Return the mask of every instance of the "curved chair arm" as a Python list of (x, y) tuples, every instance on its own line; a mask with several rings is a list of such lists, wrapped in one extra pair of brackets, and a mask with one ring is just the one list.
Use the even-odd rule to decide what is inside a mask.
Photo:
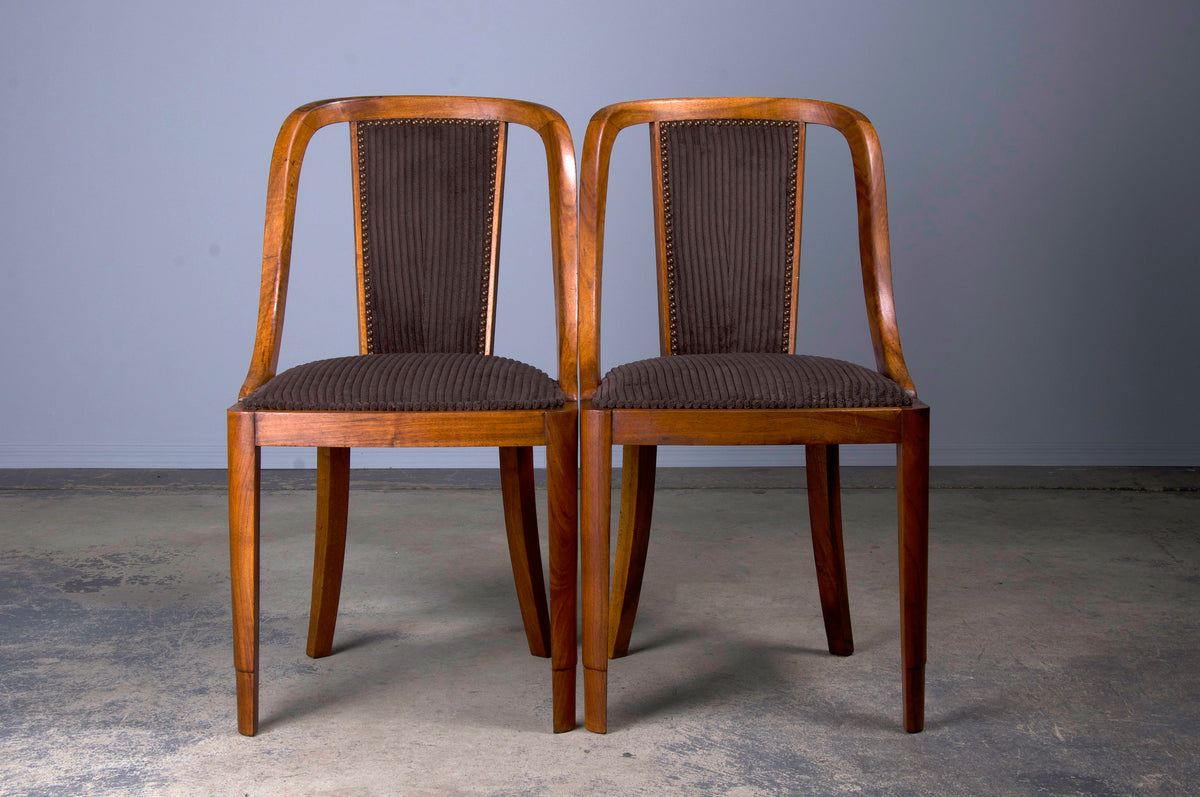
[(885, 172), (881, 147), (876, 132), (867, 118), (858, 112), (843, 106), (826, 105), (829, 115), (828, 125), (842, 133), (850, 148), (855, 179), (860, 257), (867, 314), (877, 367), (880, 372), (899, 384), (915, 398), (916, 390), (905, 363), (900, 342), (892, 282)]
[(547, 119), (535, 128), (541, 137), (546, 151), (550, 188), (549, 206), (551, 217), (559, 375), (559, 385), (570, 400), (579, 399), (578, 370), (578, 219), (577, 172), (573, 142), (568, 125), (560, 115), (545, 107)]
[(862, 278), (877, 369), (915, 396), (916, 392), (903, 360), (893, 299), (887, 219), (886, 190), (881, 149), (873, 127), (864, 115), (848, 107), (814, 100), (766, 98), (695, 98), (636, 101), (610, 105), (594, 113), (586, 132), (581, 159), (580, 200), (580, 270), (579, 277), (581, 394), (586, 398), (593, 393), (600, 380), (600, 288), (603, 254), (604, 221), (611, 149), (618, 133), (626, 127), (658, 121), (712, 118), (779, 118), (830, 126), (840, 131), (849, 144), (855, 177)]
[(254, 349), (248, 374), (239, 392), (240, 399), (273, 377), (277, 369), (286, 300), (297, 196), (302, 161), (309, 141), (318, 129), (334, 123), (395, 118), (468, 118), (512, 122), (534, 129), (542, 139), (546, 153), (549, 182), (559, 376), (560, 385), (570, 399), (578, 398), (576, 294), (577, 276), (577, 208), (574, 148), (567, 123), (558, 113), (542, 105), (513, 100), (475, 97), (382, 96), (332, 99), (311, 103), (296, 109), (285, 120), (276, 139), (269, 172), (259, 308)]

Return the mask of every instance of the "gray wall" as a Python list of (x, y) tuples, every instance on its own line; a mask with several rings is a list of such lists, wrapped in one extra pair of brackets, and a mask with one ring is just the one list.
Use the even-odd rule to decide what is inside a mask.
[[(292, 107), (320, 97), (383, 93), (477, 94), (535, 99), (563, 112), (580, 146), (590, 112), (609, 102), (643, 97), (732, 94), (798, 96), (839, 101), (864, 111), (881, 133), (888, 170), (893, 257), (902, 335), (911, 372), (934, 413), (933, 461), (942, 464), (1200, 464), (1200, 426), (1188, 412), (1200, 391), (1197, 246), (1200, 11), (1191, 2), (689, 2), (310, 2), (4, 2), (0, 39), (3, 153), (0, 157), (0, 335), (0, 467), (222, 467), (224, 415), (245, 373), (254, 333), (266, 168), (277, 126)], [(347, 140), (340, 130), (318, 133), (304, 176), (283, 365), (355, 350)], [(813, 134), (811, 154), (832, 159), (812, 172), (804, 256), (803, 348), (871, 363), (855, 260), (848, 155), (832, 137)], [(518, 173), (541, 158), (533, 134), (513, 136), (497, 350), (553, 370), (552, 323), (541, 310), (549, 294), (543, 187)], [(618, 143), (613, 188), (630, 196), (611, 210), (607, 257), (605, 364), (654, 354), (646, 137), (640, 133)], [(363, 453), (359, 465), (494, 465), (494, 454), (470, 451)], [(753, 449), (664, 453), (666, 464), (796, 462), (797, 451)], [(311, 464), (308, 450), (267, 454), (266, 465)], [(851, 462), (887, 462), (889, 451), (847, 451)]]

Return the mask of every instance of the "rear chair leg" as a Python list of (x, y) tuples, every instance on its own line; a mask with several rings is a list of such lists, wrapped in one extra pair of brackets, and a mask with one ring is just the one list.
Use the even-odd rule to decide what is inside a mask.
[(314, 564), (307, 653), (310, 657), (319, 658), (331, 655), (342, 581), (347, 529), (349, 486), (350, 448), (322, 448), (317, 449), (317, 492)]
[(532, 447), (501, 447), (499, 451), (502, 492), (507, 537), (517, 596), (530, 653), (535, 656), (546, 657), (550, 655), (550, 626), (537, 525)]
[(627, 655), (640, 597), (645, 567), (653, 507), (657, 447), (650, 445), (625, 445), (623, 451), (621, 502), (618, 525), (618, 539), (609, 618), (609, 656), (614, 659)]
[(851, 656), (854, 647), (849, 606), (841, 521), (839, 449), (837, 445), (806, 445), (806, 468), (810, 522), (821, 604), (830, 654), (842, 656)]

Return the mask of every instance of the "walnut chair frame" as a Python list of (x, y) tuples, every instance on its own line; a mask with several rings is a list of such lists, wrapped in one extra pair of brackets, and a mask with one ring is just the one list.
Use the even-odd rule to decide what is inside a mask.
[[(345, 549), (351, 447), (490, 446), (499, 447), (505, 522), (520, 608), (531, 654), (552, 658), (553, 729), (562, 732), (575, 726), (578, 418), (576, 296), (577, 258), (577, 199), (574, 148), (567, 124), (557, 112), (543, 106), (511, 100), (462, 97), (360, 97), (317, 102), (299, 108), (286, 119), (277, 138), (270, 167), (258, 323), (251, 365), (237, 403), (228, 410), (229, 500), (234, 642), (239, 732), (251, 736), (258, 730), (260, 515), (260, 447), (265, 446), (316, 446), (318, 451), (316, 539), (312, 598), (307, 653), (314, 658), (331, 654)], [(301, 163), (312, 135), (327, 124), (350, 123), (356, 206), (364, 200), (358, 131), (361, 125), (395, 122), (487, 124), (491, 136), (493, 209), (483, 222), (488, 248), (479, 317), (478, 354), (491, 355), (501, 186), (508, 123), (523, 125), (537, 131), (546, 151), (558, 361), (558, 385), (566, 400), (554, 408), (412, 411), (247, 408), (245, 399), (275, 378), (279, 355)], [(535, 511), (532, 446), (547, 447), (549, 603), (547, 607)], [(364, 222), (357, 227), (360, 354), (370, 354), (372, 333), (364, 277)]]
[[(830, 653), (848, 656), (853, 650), (841, 527), (838, 445), (843, 444), (893, 444), (897, 445), (903, 725), (911, 733), (923, 729), (927, 589), (929, 408), (918, 400), (902, 354), (893, 302), (883, 161), (876, 133), (864, 115), (844, 106), (799, 99), (711, 98), (627, 102), (606, 107), (591, 117), (582, 153), (580, 194), (580, 336), (582, 487), (581, 522), (582, 622), (586, 728), (596, 732), (607, 731), (607, 661), (627, 654), (644, 572), (652, 508), (657, 445), (805, 445), (808, 498), (820, 598)], [(665, 133), (672, 125), (786, 125), (793, 155), (779, 170), (793, 187), (785, 281), (780, 290), (783, 333), (773, 332), (780, 353), (795, 355), (795, 317), (806, 124), (819, 124), (838, 130), (849, 144), (855, 181), (861, 266), (868, 318), (877, 372), (842, 362), (841, 367), (861, 369), (863, 380), (883, 378), (903, 398), (887, 406), (822, 405), (802, 402), (780, 408), (694, 408), (648, 405), (596, 406), (597, 390), (614, 378), (600, 379), (601, 270), (610, 155), (616, 135), (626, 127), (645, 124), (650, 126), (654, 175), (661, 348), (660, 362), (681, 361), (676, 315), (682, 300), (670, 287), (680, 232), (671, 228), (669, 214), (674, 186), (666, 180)], [(611, 449), (615, 443), (624, 447), (617, 551), (610, 592), (610, 527)], [(701, 203), (717, 192), (711, 187), (698, 193)]]

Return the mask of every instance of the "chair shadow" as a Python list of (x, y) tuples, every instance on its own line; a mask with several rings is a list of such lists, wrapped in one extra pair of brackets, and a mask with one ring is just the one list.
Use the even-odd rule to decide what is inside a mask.
[[(359, 634), (340, 644), (335, 645), (330, 656), (312, 660), (302, 652), (294, 661), (296, 666), (306, 669), (316, 666), (318, 662), (329, 662), (326, 677), (317, 685), (302, 686), (302, 681), (318, 679), (315, 673), (307, 672), (291, 678), (292, 686), (287, 695), (273, 701), (269, 712), (263, 711), (260, 715), (259, 733), (285, 726), (305, 717), (326, 711), (330, 705), (353, 702), (367, 690), (377, 687), (380, 682), (404, 682), (406, 669), (415, 661), (443, 660), (450, 661), (461, 660), (474, 641), (470, 636), (430, 642), (415, 640), (398, 631)], [(333, 660), (340, 654), (366, 650), (384, 643), (399, 641), (409, 647), (403, 655), (391, 656), (374, 655), (365, 665), (340, 667)], [(283, 680), (283, 676), (275, 672), (269, 676)]]
[(700, 636), (696, 630), (678, 628), (674, 628), (669, 631), (658, 634), (649, 638), (639, 638), (635, 633), (634, 638), (638, 644), (632, 642), (625, 656), (619, 657), (622, 659), (645, 652), (678, 645)]
[[(526, 642), (516, 602), (511, 595), (511, 575), (499, 565), (495, 572), (469, 582), (429, 585), (428, 595), (437, 587), (441, 589), (439, 599), (418, 610), (398, 614), (394, 617), (395, 629), (369, 632), (337, 631), (330, 656), (312, 660), (303, 653), (304, 635), (298, 636), (299, 656), (292, 658), (293, 666), (306, 670), (328, 660), (328, 673), (318, 689), (311, 685), (305, 689), (300, 684), (314, 676), (309, 671), (291, 679), (297, 691), (272, 702), (269, 712), (260, 712), (259, 733), (280, 727), (325, 710), (331, 704), (353, 701), (366, 690), (381, 682), (404, 682), (406, 670), (420, 662), (445, 662), (468, 661), (478, 652), (479, 637), (468, 632), (437, 638), (413, 636), (403, 630), (408, 622), (429, 622), (433, 613), (451, 616), (458, 620), (474, 617), (482, 633), (493, 632), (511, 640), (515, 650), (525, 649)], [(356, 667), (339, 667), (334, 659), (347, 653), (366, 651), (386, 643), (402, 645), (405, 651), (395, 656), (370, 654)], [(497, 606), (507, 619), (497, 626)], [(267, 670), (263, 675), (274, 680), (282, 676)], [(547, 692), (549, 688), (549, 675), (547, 671)]]
[[(311, 692), (291, 695), (272, 709), (269, 713), (261, 712), (259, 726), (259, 734), (279, 727), (283, 727), (305, 716), (319, 712), (326, 704), (354, 697), (368, 681), (358, 677), (351, 678), (337, 677), (335, 681), (326, 685), (319, 693)], [(305, 655), (297, 661), (303, 665), (313, 665), (318, 662), (335, 658), (342, 654), (371, 647), (401, 637), (399, 632), (376, 632), (349, 636), (347, 640), (334, 645), (329, 656), (313, 659)]]
[[(636, 727), (659, 721), (662, 716), (678, 715), (680, 711), (743, 704), (754, 705), (763, 700), (778, 699), (778, 695), (794, 695), (803, 707), (802, 687), (798, 686), (795, 665), (797, 659), (814, 660), (828, 658), (842, 659), (847, 657), (834, 656), (825, 648), (788, 644), (771, 644), (725, 637), (720, 640), (726, 647), (726, 652), (700, 672), (673, 679), (668, 683), (638, 695), (626, 694), (622, 703), (609, 707), (609, 731)], [(849, 723), (868, 731), (901, 731), (899, 702), (894, 712), (866, 710), (848, 703), (838, 706), (836, 716), (839, 723)], [(651, 640), (636, 649), (640, 652), (705, 638), (703, 630), (683, 628)], [(953, 724), (963, 718), (940, 717), (938, 726)], [(623, 668), (624, 657), (609, 665), (614, 669)], [(815, 707), (804, 710), (810, 721)], [(813, 680), (821, 676), (814, 671)]]
[[(621, 726), (632, 727), (655, 721), (658, 717), (678, 713), (681, 709), (717, 705), (760, 690), (771, 691), (782, 686), (784, 680), (777, 669), (764, 654), (764, 647), (746, 644), (739, 645), (704, 672), (682, 678), (676, 678), (650, 692), (626, 699), (623, 706), (609, 706), (610, 732)], [(687, 631), (674, 635), (677, 643), (685, 639), (701, 639), (704, 635), (697, 631)]]
[(375, 632), (377, 633), (360, 634), (333, 646), (330, 656), (336, 656), (354, 650), (367, 647), (384, 641), (397, 639), (401, 635), (397, 632)]

